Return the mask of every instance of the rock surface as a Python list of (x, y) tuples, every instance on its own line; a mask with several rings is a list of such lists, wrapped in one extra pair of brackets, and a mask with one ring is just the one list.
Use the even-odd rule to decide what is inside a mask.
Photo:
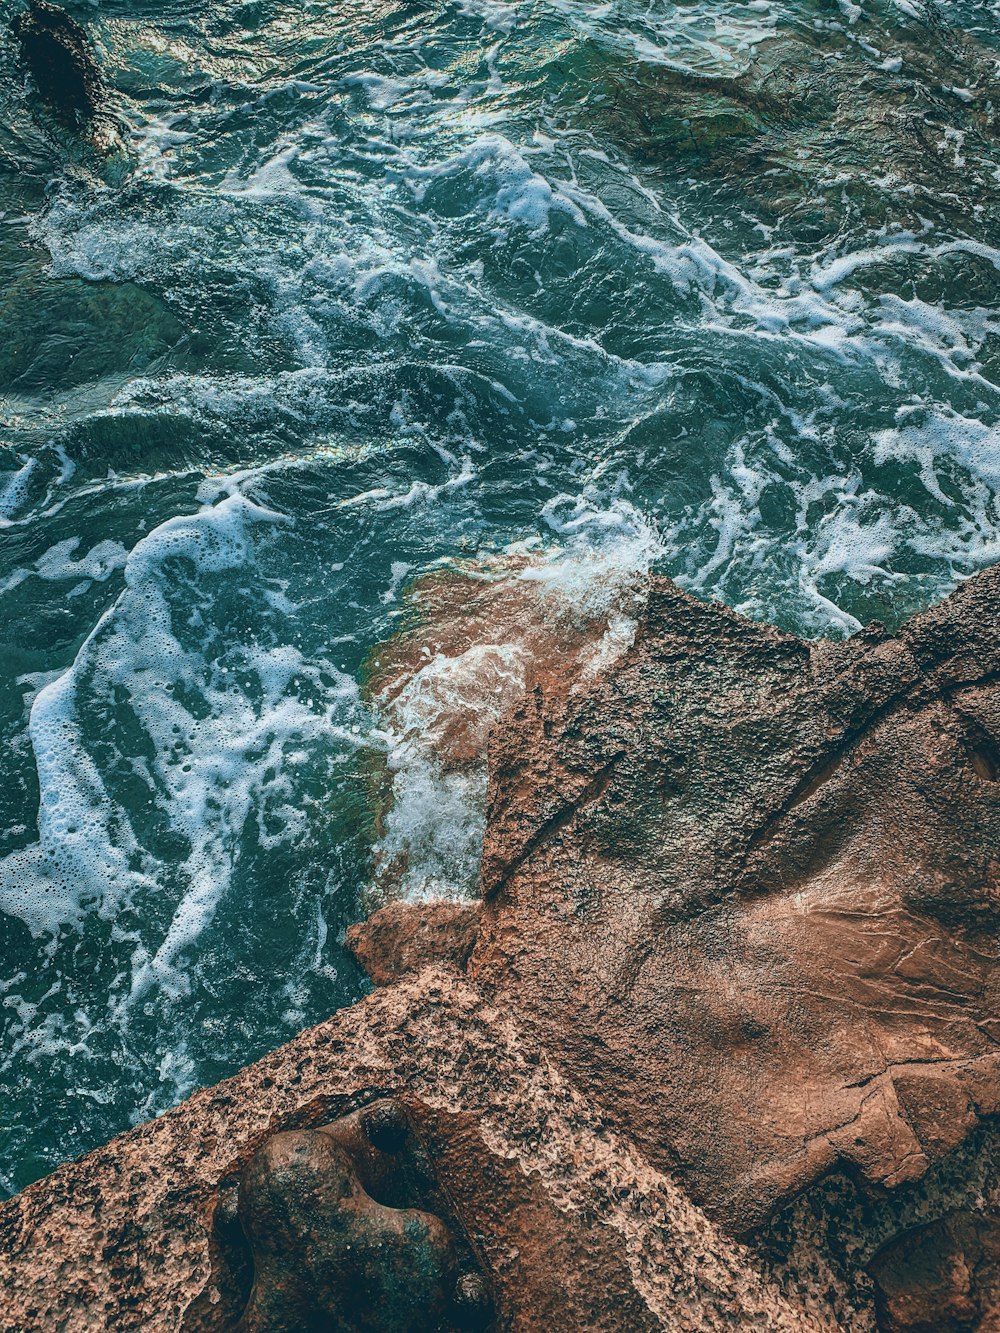
[(875, 1280), (882, 1327), (889, 1333), (993, 1333), (1000, 1328), (1000, 1219), (960, 1212), (914, 1231), (903, 1234), (877, 1255), (870, 1266)]
[[(807, 644), (653, 581), (613, 653), (524, 654), (522, 683), (488, 738), (490, 778), (481, 911), (467, 907), (392, 904), (351, 934), (354, 949), (386, 987), (230, 1079), (0, 1204), (1, 1327), (12, 1330), (183, 1329), (187, 1333), (329, 1325), (336, 1289), (359, 1284), (336, 1230), (348, 1215), (376, 1228), (419, 1322), (433, 1320), (459, 1274), (486, 1283), (500, 1330), (822, 1330), (904, 1329), (930, 1288), (982, 1331), (994, 1326), (993, 1240), (1000, 1174), (961, 1144), (1000, 1102), (996, 949), (1000, 810), (1000, 571), (985, 572), (892, 639), (874, 628), (845, 644)], [(377, 1165), (400, 1151), (399, 1111), (386, 1111), (386, 1097), (418, 1128), (424, 1180)], [(484, 642), (510, 612), (502, 577), (476, 602)], [(417, 1214), (430, 1268), (396, 1245), (396, 1209)], [(816, 1180), (843, 1167), (863, 1191), (854, 1209)], [(915, 1265), (906, 1258), (915, 1215), (937, 1228), (919, 1243), (943, 1258)], [(773, 1233), (751, 1229), (791, 1215), (795, 1241), (778, 1254)], [(482, 762), (468, 725), (450, 763)]]
[[(238, 1333), (300, 1333), (314, 1324), (346, 1333), (443, 1333), (466, 1324), (466, 1287), (482, 1279), (476, 1272), (461, 1273), (456, 1233), (441, 1216), (446, 1209), (412, 1114), (402, 1101), (388, 1098), (325, 1126), (277, 1133), (265, 1142), (241, 1174), (237, 1215), (246, 1246), (246, 1267), (255, 1275)], [(489, 1314), (492, 1304), (484, 1289), (484, 1311)]]
[(379, 985), (389, 984), (437, 963), (451, 963), (464, 968), (476, 943), (479, 921), (479, 906), (471, 903), (429, 902), (416, 912), (408, 904), (396, 901), (379, 908), (367, 921), (349, 927), (345, 941), (373, 982)]
[(532, 1038), (467, 984), (458, 972), (432, 970), (376, 993), (232, 1078), (58, 1171), (0, 1206), (0, 1278), (5, 1296), (0, 1322), (6, 1333), (93, 1333), (97, 1329), (202, 1332), (232, 1328), (241, 1308), (237, 1286), (220, 1257), (212, 1219), (247, 1165), (275, 1133), (316, 1128), (390, 1094), (410, 1094), (429, 1109), (426, 1131), (434, 1167), (496, 1293), (499, 1328), (529, 1333), (544, 1329), (588, 1329), (612, 1331), (746, 1329), (747, 1321), (783, 1333), (835, 1333), (836, 1327), (806, 1292), (788, 1296), (749, 1249), (728, 1239), (697, 1210), (668, 1176), (649, 1167), (565, 1080)]
[(996, 965), (1000, 872), (1000, 573), (991, 569), (890, 638), (875, 627), (845, 643), (807, 643), (689, 598), (665, 580), (654, 584), (635, 644), (611, 673), (591, 682), (542, 677), (492, 739), (487, 839), (482, 870), (484, 912), (470, 973), (496, 1004), (533, 1027), (566, 1073), (660, 1169), (678, 1171), (695, 1199), (729, 1228), (744, 1232), (838, 1164), (880, 1188), (918, 1177), (1000, 1104), (1000, 974)]

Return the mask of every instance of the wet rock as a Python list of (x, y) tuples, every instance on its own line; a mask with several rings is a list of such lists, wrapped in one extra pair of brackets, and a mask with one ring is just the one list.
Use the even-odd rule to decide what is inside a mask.
[(492, 1299), (487, 1284), (479, 1274), (465, 1274), (457, 1282), (454, 1295), (454, 1305), (457, 1322), (461, 1328), (473, 1330), (486, 1327), (492, 1316)]
[(30, 6), (15, 17), (12, 28), (19, 42), (22, 56), (41, 97), (63, 122), (81, 126), (92, 120), (99, 110), (103, 95), (102, 80), (92, 46), (85, 30), (65, 11), (42, 0), (31, 0)]
[(447, 1308), (454, 1288), (457, 1262), (451, 1233), (440, 1219), (427, 1211), (386, 1207), (370, 1196), (360, 1183), (353, 1159), (331, 1135), (315, 1129), (276, 1134), (256, 1155), (243, 1178), (240, 1194), (240, 1218), (252, 1250), (255, 1276), (249, 1303), (239, 1326), (240, 1333), (301, 1333), (307, 1329), (332, 1327), (350, 1333), (414, 1333), (435, 1328)]
[(398, 1100), (393, 1099), (379, 1102), (361, 1115), (361, 1123), (368, 1142), (375, 1148), (382, 1152), (391, 1154), (400, 1152), (404, 1147), (410, 1135), (410, 1125), (404, 1109)]
[[(973, 208), (995, 209), (999, 193), (992, 163), (998, 125), (996, 64), (992, 49), (969, 25), (949, 24), (940, 8), (905, 11), (888, 0), (870, 0), (849, 27), (823, 22), (762, 32), (749, 48), (698, 68), (609, 59), (603, 50), (580, 75), (603, 89), (600, 101), (580, 95), (580, 84), (566, 88), (571, 113), (601, 118), (612, 137), (651, 168), (687, 176), (697, 161), (700, 176), (711, 175), (737, 184), (742, 198), (752, 192), (757, 208), (777, 222), (787, 218), (799, 239), (831, 240), (858, 220), (877, 225), (928, 218), (960, 225)], [(942, 124), (961, 134), (964, 152), (953, 153)]]
[(1000, 1219), (967, 1212), (960, 1212), (903, 1234), (879, 1252), (869, 1267), (876, 1284), (879, 1326), (883, 1333), (993, 1333), (1000, 1328)]
[[(398, 1098), (386, 1098), (323, 1126), (280, 1132), (265, 1142), (241, 1175), (237, 1220), (249, 1250), (253, 1280), (237, 1333), (285, 1333), (334, 1328), (343, 1333), (449, 1333), (455, 1329), (488, 1328), (494, 1307), (489, 1283), (475, 1267), (475, 1259), (458, 1224), (445, 1219), (451, 1208), (435, 1177), (434, 1167), (410, 1109)], [(224, 1194), (216, 1211), (216, 1227), (231, 1228)]]
[(393, 902), (378, 910), (368, 920), (348, 928), (346, 944), (376, 985), (386, 985), (433, 964), (448, 964), (464, 969), (475, 943), (479, 919), (479, 903), (442, 902), (416, 904)]

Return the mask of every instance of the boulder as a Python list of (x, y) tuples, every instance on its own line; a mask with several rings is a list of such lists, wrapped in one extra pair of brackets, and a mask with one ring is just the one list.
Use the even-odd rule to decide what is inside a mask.
[(980, 574), (893, 637), (874, 626), (845, 643), (807, 642), (689, 597), (665, 579), (654, 581), (634, 644), (611, 670), (589, 681), (541, 674), (491, 738), (482, 922), (469, 974), (497, 1006), (533, 1028), (569, 1078), (661, 1169), (677, 1172), (695, 1199), (728, 1229), (746, 1233), (823, 1174), (840, 1166), (880, 1191), (917, 1178), (1000, 1106), (1000, 979), (996, 944), (1000, 904), (1000, 569)]
[(479, 920), (479, 904), (441, 901), (417, 904), (394, 901), (375, 911), (367, 921), (348, 927), (346, 944), (375, 985), (386, 985), (434, 964), (451, 965), (463, 970), (476, 942)]
[(1000, 1218), (960, 1211), (899, 1236), (877, 1254), (868, 1267), (876, 1283), (880, 1327), (886, 1333), (995, 1333), (1000, 1327)]

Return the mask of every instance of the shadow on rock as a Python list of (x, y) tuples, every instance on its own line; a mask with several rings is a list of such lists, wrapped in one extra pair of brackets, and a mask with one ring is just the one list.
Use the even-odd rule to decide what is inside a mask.
[(398, 1099), (384, 1099), (328, 1125), (278, 1132), (265, 1141), (243, 1171), (237, 1187), (221, 1192), (215, 1215), (217, 1299), (185, 1323), (187, 1328), (233, 1329), (235, 1333), (306, 1333), (310, 1330), (335, 1330), (339, 1333), (451, 1333), (458, 1330), (486, 1330), (492, 1323), (493, 1297), (459, 1228), (440, 1189), (410, 1110)]

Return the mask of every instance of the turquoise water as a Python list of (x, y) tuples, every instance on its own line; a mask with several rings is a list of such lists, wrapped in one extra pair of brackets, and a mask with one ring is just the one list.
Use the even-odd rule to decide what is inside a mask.
[(19, 1186), (280, 1043), (365, 990), (342, 944), (387, 835), (369, 809), (371, 753), (388, 756), (402, 815), (390, 834), (408, 853), (407, 892), (474, 892), (482, 788), (442, 786), (430, 753), (402, 755), (399, 726), (374, 712), (360, 689), (366, 655), (398, 625), (406, 584), (441, 561), (536, 549), (563, 572), (567, 597), (586, 600), (588, 580), (661, 568), (693, 591), (810, 635), (845, 635), (873, 618), (894, 625), (1000, 555), (1000, 228), (994, 107), (1000, 4), (800, 0), (662, 4), (468, 0), (454, 4), (141, 3), (73, 5), (95, 36), (113, 96), (97, 145), (78, 142), (49, 119), (0, 37), (0, 755), (0, 1124), (3, 1189)]

